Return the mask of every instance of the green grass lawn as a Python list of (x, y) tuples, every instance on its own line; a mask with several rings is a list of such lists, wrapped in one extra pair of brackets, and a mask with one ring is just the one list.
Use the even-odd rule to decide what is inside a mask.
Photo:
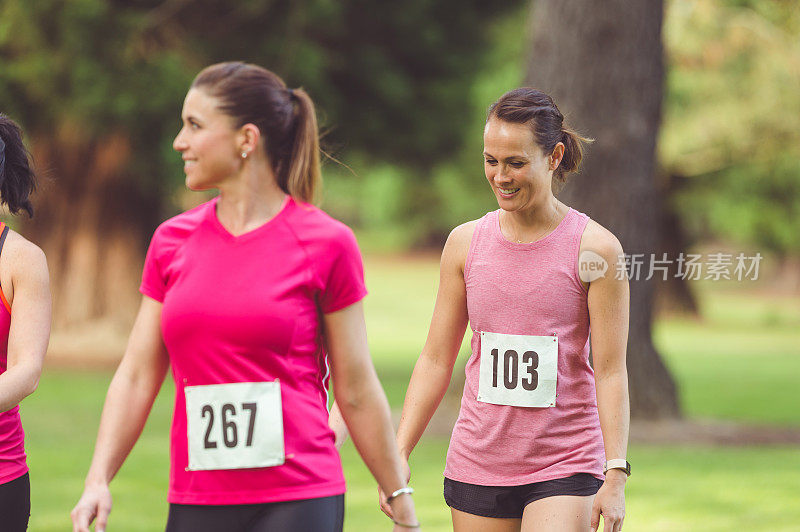
[(714, 290), (713, 285), (705, 284), (699, 289), (703, 320), (663, 320), (655, 327), (655, 340), (680, 387), (682, 407), (689, 416), (697, 418), (716, 418), (748, 422), (800, 426), (800, 300), (796, 297), (760, 296), (728, 290)]
[[(671, 319), (658, 322), (655, 340), (680, 384), (684, 409), (690, 417), (735, 420), (800, 427), (797, 385), (800, 374), (800, 303), (789, 297), (765, 297), (704, 285), (700, 287), (704, 321)], [(738, 528), (763, 531), (798, 530), (800, 507), (796, 502), (800, 487), (800, 448), (674, 448), (633, 446), (629, 454), (635, 470), (627, 491), (628, 514), (625, 531), (720, 531)], [(108, 372), (84, 372), (46, 369), (38, 391), (22, 405), (33, 491), (31, 531), (61, 531), (69, 529), (69, 512), (82, 491), (83, 480), (89, 464), (105, 391), (111, 376)], [(372, 258), (366, 264), (369, 297), (365, 303), (372, 353), (393, 407), (400, 407), (407, 381), (426, 334), (436, 289), (438, 264), (435, 260), (420, 259), (398, 263), (384, 258)], [(115, 503), (111, 521), (111, 532), (161, 530), (165, 522), (168, 466), (168, 430), (174, 389), (169, 380), (156, 402), (145, 432), (112, 486)], [(412, 455), (413, 484), (418, 491), (415, 498), (426, 531), (449, 531), (449, 513), (441, 497), (443, 464), (447, 440), (427, 436)], [(348, 483), (346, 531), (389, 530), (389, 521), (377, 510), (375, 485), (350, 443), (341, 450)]]
[[(629, 451), (630, 462), (637, 465), (627, 487), (627, 514), (624, 531), (677, 531), (718, 532), (734, 530), (783, 531), (798, 530), (800, 509), (796, 503), (800, 480), (796, 467), (786, 465), (800, 463), (800, 449), (714, 448), (695, 448), (687, 449), (638, 446)], [(440, 439), (427, 439), (422, 442), (412, 457), (412, 484), (417, 490), (415, 497), (419, 517), (426, 531), (451, 531), (449, 511), (442, 499), (442, 471), (447, 442)], [(386, 519), (377, 509), (374, 484), (351, 444), (342, 451), (349, 487), (347, 504), (346, 531), (379, 530)]]

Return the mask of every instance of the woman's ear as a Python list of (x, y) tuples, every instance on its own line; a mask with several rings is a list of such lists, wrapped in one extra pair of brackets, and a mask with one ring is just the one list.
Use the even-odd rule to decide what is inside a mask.
[(550, 171), (555, 171), (558, 167), (564, 156), (565, 149), (565, 145), (559, 141), (554, 148), (549, 158), (549, 167)]
[(241, 127), (238, 141), (240, 150), (244, 157), (248, 156), (255, 151), (258, 145), (261, 135), (259, 128), (250, 122)]

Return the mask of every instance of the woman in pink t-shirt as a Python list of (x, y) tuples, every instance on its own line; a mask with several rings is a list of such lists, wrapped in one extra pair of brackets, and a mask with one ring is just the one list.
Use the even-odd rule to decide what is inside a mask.
[(71, 514), (75, 531), (87, 532), (93, 519), (97, 530), (105, 530), (111, 506), (109, 484), (138, 437), (169, 365), (177, 390), (171, 433), (168, 532), (342, 531), (345, 483), (327, 408), (329, 376), (334, 378), (336, 399), (357, 448), (382, 488), (394, 494), (395, 531), (418, 526), (391, 427), (389, 408), (368, 354), (361, 299), (366, 295), (360, 254), (352, 231), (311, 204), (320, 176), (317, 122), (312, 101), (302, 89), (289, 89), (278, 76), (256, 65), (232, 62), (209, 66), (196, 77), (183, 103), (182, 126), (173, 146), (182, 155), (187, 186), (193, 190), (219, 189), (218, 197), (162, 223), (155, 232), (148, 249), (140, 289), (144, 297), (125, 354), (109, 388), (94, 455), (83, 495)]
[[(441, 259), (441, 281), (428, 337), (410, 381), (397, 435), (398, 445), (407, 461), (447, 388), (468, 322), (473, 332), (460, 413), (453, 430), (445, 467), (444, 497), (451, 510), (454, 531), (582, 531), (597, 527), (602, 512), (606, 532), (619, 531), (624, 515), (624, 485), (630, 470), (626, 460), (629, 411), (625, 357), (628, 322), (628, 278), (615, 274), (622, 246), (608, 230), (561, 202), (553, 195), (553, 185), (563, 183), (566, 174), (577, 169), (582, 156), (582, 138), (564, 126), (562, 115), (550, 97), (536, 89), (522, 88), (508, 92), (490, 107), (484, 133), (485, 174), (501, 208), (454, 229), (446, 242)], [(593, 368), (589, 363), (590, 324)]]
[[(30, 484), (24, 444), (24, 436), (19, 411), (19, 403), (36, 389), (49, 339), (51, 308), (48, 271), (44, 254), (38, 247), (10, 229), (5, 223), (0, 222), (0, 331), (0, 521), (2, 530), (10, 532), (26, 531), (30, 513)], [(29, 197), (35, 187), (35, 180), (19, 126), (7, 117), (0, 113), (0, 201), (13, 215), (23, 210), (32, 218), (33, 210)]]

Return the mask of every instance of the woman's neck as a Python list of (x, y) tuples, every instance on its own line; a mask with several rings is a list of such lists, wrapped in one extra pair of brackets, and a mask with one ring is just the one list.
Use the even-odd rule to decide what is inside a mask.
[(514, 211), (501, 211), (501, 228), (508, 239), (518, 242), (532, 242), (542, 238), (554, 230), (567, 212), (568, 208), (551, 195), (537, 206), (522, 210)]
[(286, 193), (278, 186), (274, 174), (269, 170), (264, 173), (263, 168), (261, 172), (249, 171), (244, 171), (238, 176), (219, 187), (220, 194), (216, 208), (219, 221), (233, 234), (241, 234), (260, 226), (276, 215), (281, 209), (286, 199)]

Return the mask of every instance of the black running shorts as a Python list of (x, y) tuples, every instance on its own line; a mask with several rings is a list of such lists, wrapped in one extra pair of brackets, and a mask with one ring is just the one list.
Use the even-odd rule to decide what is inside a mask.
[(521, 518), (525, 507), (530, 503), (547, 497), (564, 495), (581, 496), (590, 496), (597, 493), (603, 481), (587, 473), (581, 473), (569, 477), (517, 486), (484, 486), (460, 482), (444, 478), (444, 499), (451, 508), (474, 515), (497, 518)]
[(265, 532), (270, 531), (293, 532), (341, 532), (343, 528), (344, 510), (344, 495), (272, 503), (231, 505), (198, 505), (170, 504), (166, 532)]

